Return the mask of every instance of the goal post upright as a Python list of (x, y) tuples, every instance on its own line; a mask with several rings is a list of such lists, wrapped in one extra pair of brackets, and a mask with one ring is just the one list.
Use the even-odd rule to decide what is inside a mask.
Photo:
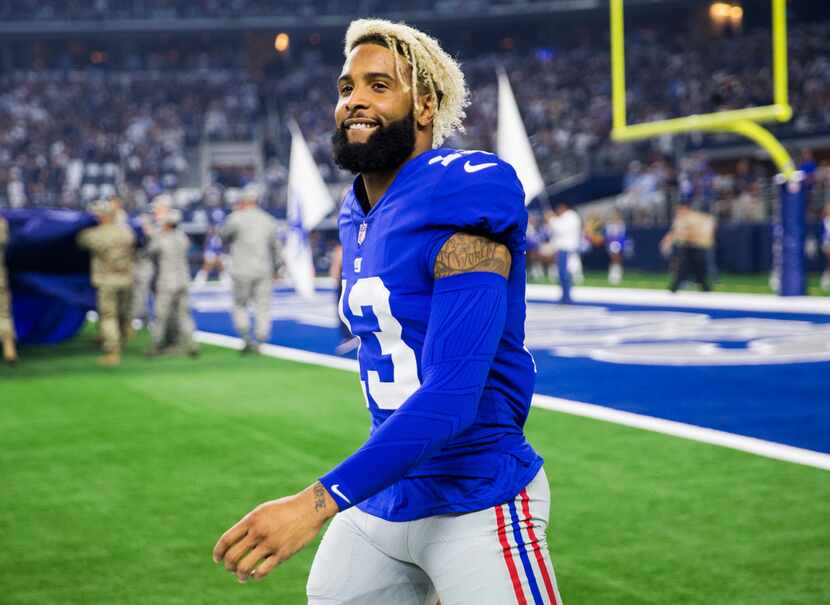
[[(699, 131), (733, 133), (753, 141), (767, 152), (779, 172), (780, 216), (776, 235), (781, 237), (774, 248), (776, 270), (779, 276), (778, 292), (782, 295), (800, 295), (806, 293), (803, 252), (805, 194), (802, 184), (803, 175), (796, 171), (795, 164), (784, 146), (762, 123), (790, 121), (792, 114), (788, 92), (788, 64), (786, 0), (772, 0), (772, 31), (773, 104), (765, 106), (723, 111), (629, 125), (627, 119), (624, 16), (624, 0), (609, 0), (610, 8), (611, 73), (612, 79), (612, 139), (619, 142), (639, 140), (670, 134), (678, 134)], [(793, 225), (803, 225), (800, 229)]]

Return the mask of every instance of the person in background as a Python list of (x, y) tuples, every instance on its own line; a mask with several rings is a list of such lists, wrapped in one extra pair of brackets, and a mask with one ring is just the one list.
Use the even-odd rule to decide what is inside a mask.
[(542, 216), (537, 213), (529, 214), (527, 237), (527, 266), (528, 278), (532, 280), (544, 278), (546, 269), (550, 264), (550, 259), (545, 259), (545, 246), (547, 242), (547, 235)]
[[(135, 265), (133, 281), (132, 325), (136, 330), (149, 325), (149, 302), (155, 270), (154, 263), (147, 250), (148, 242), (144, 237), (136, 248)], [(154, 224), (153, 215), (149, 213), (143, 213), (138, 218), (138, 223), (145, 234), (151, 232)]]
[(609, 258), (609, 263), (608, 280), (611, 285), (618, 285), (622, 282), (623, 276), (623, 258), (626, 242), (626, 226), (621, 214), (615, 209), (611, 215), (610, 219), (606, 222), (603, 228), (603, 238)]
[(147, 238), (137, 249), (135, 266), (133, 296), (133, 306), (132, 315), (136, 329), (149, 325), (150, 296), (153, 289), (153, 281), (156, 271), (155, 263), (148, 251), (149, 239), (161, 226), (167, 213), (172, 207), (172, 197), (168, 194), (163, 193), (156, 196), (151, 202), (151, 212), (140, 215), (139, 223)]
[(714, 221), (711, 215), (691, 209), (689, 203), (680, 203), (677, 208), (675, 218), (670, 232), (666, 234), (660, 244), (661, 250), (666, 251), (673, 246), (675, 250), (676, 263), (673, 277), (669, 288), (671, 292), (676, 292), (681, 284), (691, 276), (701, 287), (702, 291), (710, 291), (711, 287), (707, 270), (707, 252), (712, 249), (714, 241)]
[(122, 349), (131, 335), (130, 316), (132, 308), (132, 292), (136, 238), (131, 229), (123, 220), (121, 207), (111, 201), (102, 200), (93, 205), (92, 210), (98, 219), (100, 225), (85, 229), (78, 234), (77, 242), (80, 247), (89, 251), (91, 256), (91, 279), (97, 293), (97, 305), (103, 356), (98, 359), (101, 365), (114, 366), (120, 364)]
[[(230, 248), (233, 301), (232, 315), (235, 329), (244, 342), (243, 353), (258, 352), (259, 343), (267, 342), (270, 337), (271, 325), (270, 307), (273, 276), (280, 253), (277, 222), (272, 216), (256, 205), (260, 194), (257, 184), (247, 185), (237, 202), (236, 209), (231, 213), (221, 231), (221, 238)], [(250, 332), (249, 308), (252, 304), (254, 311), (254, 336)]]
[(220, 226), (211, 225), (208, 228), (204, 243), (203, 262), (202, 268), (198, 271), (194, 279), (194, 284), (206, 284), (213, 271), (218, 274), (220, 281), (223, 281), (224, 270), (222, 257), (223, 245), (222, 239), (219, 232)]
[(112, 196), (108, 200), (112, 207), (112, 210), (114, 214), (114, 220), (116, 223), (126, 225), (129, 221), (129, 216), (124, 206), (124, 203), (121, 197), (117, 196)]
[(571, 267), (568, 260), (571, 255), (578, 255), (581, 244), (582, 233), (580, 216), (564, 202), (559, 202), (555, 208), (555, 215), (549, 223), (555, 254), (560, 284), (562, 291), (560, 302), (565, 303), (571, 303)]
[(334, 350), (338, 355), (344, 355), (350, 352), (359, 346), (359, 339), (352, 334), (348, 327), (343, 321), (339, 314), (340, 302), (343, 293), (342, 268), (342, 245), (338, 242), (331, 251), (331, 263), (329, 271), (330, 277), (334, 280), (336, 287), (335, 293), (336, 297), (337, 320), (339, 325), (341, 341)]
[(190, 314), (188, 288), (190, 281), (188, 259), (189, 239), (178, 227), (181, 217), (180, 210), (169, 209), (164, 213), (160, 230), (153, 234), (148, 245), (148, 253), (157, 265), (155, 304), (155, 317), (153, 327), (153, 343), (146, 356), (156, 356), (171, 346), (187, 353), (192, 356), (198, 356), (199, 350), (193, 339), (194, 324)]
[(11, 313), (11, 299), (5, 263), (5, 249), (9, 241), (9, 233), (8, 224), (4, 217), (0, 216), (0, 339), (2, 343), (3, 358), (5, 362), (11, 365), (17, 362), (17, 354), (15, 340), (15, 332), (13, 319)]

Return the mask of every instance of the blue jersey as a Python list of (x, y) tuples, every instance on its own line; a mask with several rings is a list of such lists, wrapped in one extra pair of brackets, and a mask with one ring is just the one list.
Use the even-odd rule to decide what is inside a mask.
[(434, 285), (433, 266), (440, 248), (456, 231), (484, 235), (507, 246), (513, 258), (508, 283), (507, 321), (472, 426), (408, 472), (404, 478), (358, 505), (363, 511), (395, 522), (444, 513), (476, 511), (512, 499), (537, 473), (543, 462), (524, 438), (523, 427), (528, 415), (535, 378), (534, 361), (524, 345), (525, 301), (525, 260), (527, 216), (522, 188), (513, 168), (490, 153), (437, 149), (421, 154), (404, 165), (383, 197), (366, 213), (358, 198), (365, 197), (360, 176), (345, 198), (338, 221), (343, 249), (343, 292), (340, 303), (341, 316), (361, 342), (358, 354), (361, 384), (374, 431), (421, 386), (421, 359)]

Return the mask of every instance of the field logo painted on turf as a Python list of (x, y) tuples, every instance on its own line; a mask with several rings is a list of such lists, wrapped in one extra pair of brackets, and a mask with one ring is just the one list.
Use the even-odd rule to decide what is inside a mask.
[(562, 357), (583, 357), (610, 363), (667, 366), (722, 366), (784, 364), (830, 361), (830, 325), (803, 321), (756, 318), (714, 318), (704, 313), (661, 311), (611, 311), (603, 307), (588, 306), (566, 307), (530, 303), (528, 307), (526, 342), (531, 349), (545, 349), (554, 355)]

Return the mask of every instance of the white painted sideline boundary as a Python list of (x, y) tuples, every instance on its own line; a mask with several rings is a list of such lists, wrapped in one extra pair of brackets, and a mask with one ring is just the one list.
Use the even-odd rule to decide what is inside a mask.
[[(809, 314), (830, 314), (830, 297), (803, 296), (793, 297), (783, 297), (772, 294), (764, 294), (682, 291), (673, 294), (667, 290), (574, 286), (572, 290), (572, 298), (577, 303), (618, 304), (686, 308), (712, 309)], [(558, 285), (527, 284), (526, 296), (529, 301), (557, 302), (561, 296), (561, 289)], [(203, 285), (191, 286), (191, 292), (198, 293), (229, 291), (227, 286), (216, 282), (210, 282)], [(335, 287), (334, 281), (327, 277), (317, 277), (314, 282), (318, 288), (331, 289)], [(285, 280), (278, 280), (274, 286), (280, 288), (291, 288), (291, 283)]]
[[(358, 361), (330, 355), (316, 353), (299, 349), (270, 344), (264, 344), (260, 346), (261, 354), (271, 357), (333, 368), (353, 372), (359, 372)], [(198, 342), (241, 351), (244, 345), (242, 339), (225, 335), (202, 331), (196, 331), (193, 338)]]
[[(737, 450), (769, 458), (813, 467), (830, 471), (830, 455), (814, 451), (683, 423), (617, 410), (594, 404), (568, 400), (535, 393), (531, 404), (539, 408), (580, 416)], [(278, 345), (261, 344), (261, 353), (266, 356), (353, 372), (359, 372), (357, 361)], [(196, 331), (195, 338), (198, 342), (238, 350), (243, 346), (242, 339), (203, 331)]]
[(712, 429), (618, 410), (594, 404), (574, 401), (534, 393), (532, 404), (537, 407), (673, 436), (742, 451), (769, 458), (830, 470), (830, 455), (814, 451)]

